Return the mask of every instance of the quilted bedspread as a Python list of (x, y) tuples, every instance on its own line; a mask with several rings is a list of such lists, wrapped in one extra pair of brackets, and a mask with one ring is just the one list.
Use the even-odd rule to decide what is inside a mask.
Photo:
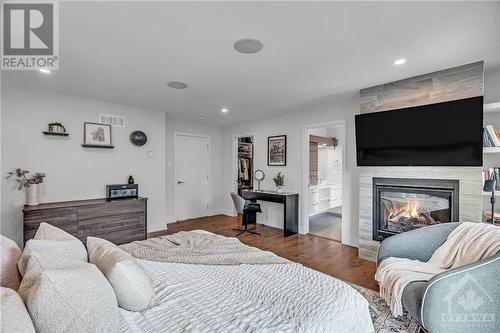
[(368, 301), (347, 283), (295, 263), (265, 264), (215, 265), (162, 262), (138, 259), (153, 283), (156, 295), (150, 307), (142, 312), (131, 312), (120, 308), (121, 320), (121, 331), (126, 332), (333, 332), (373, 332), (373, 327), (368, 308)]

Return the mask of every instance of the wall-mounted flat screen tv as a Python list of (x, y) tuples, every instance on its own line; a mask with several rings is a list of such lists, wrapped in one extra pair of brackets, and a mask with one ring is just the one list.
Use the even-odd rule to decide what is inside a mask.
[(357, 154), (357, 166), (482, 166), (483, 158), (482, 150), (483, 142), (483, 96), (408, 108), (356, 115), (355, 119)]

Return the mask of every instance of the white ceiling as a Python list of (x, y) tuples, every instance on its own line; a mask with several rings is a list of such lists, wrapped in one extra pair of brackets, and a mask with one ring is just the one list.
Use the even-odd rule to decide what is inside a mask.
[[(298, 105), (327, 96), (484, 59), (487, 71), (500, 66), (500, 2), (419, 3), (399, 2), (270, 2), (137, 2), (60, 2), (60, 70), (49, 75), (31, 71), (3, 72), (3, 86), (18, 86), (158, 110), (193, 119), (206, 114), (206, 123), (227, 124), (287, 111)], [(257, 38), (265, 44), (261, 53), (250, 55), (236, 53), (232, 47), (234, 41), (246, 37)], [(166, 86), (167, 81), (184, 81), (190, 85), (187, 90), (174, 90)], [(393, 60), (407, 57), (407, 64), (394, 67)], [(229, 107), (230, 113), (220, 114), (221, 107)]]

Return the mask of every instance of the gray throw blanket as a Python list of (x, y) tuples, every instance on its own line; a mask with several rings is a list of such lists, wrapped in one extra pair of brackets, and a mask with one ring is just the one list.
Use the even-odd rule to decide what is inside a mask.
[(144, 241), (137, 241), (119, 246), (124, 250), (136, 258), (154, 261), (176, 263), (213, 265), (267, 264), (276, 264), (289, 263), (289, 261), (270, 252), (251, 247), (242, 243), (236, 238), (231, 238), (218, 235), (182, 231), (174, 234), (148, 239)]

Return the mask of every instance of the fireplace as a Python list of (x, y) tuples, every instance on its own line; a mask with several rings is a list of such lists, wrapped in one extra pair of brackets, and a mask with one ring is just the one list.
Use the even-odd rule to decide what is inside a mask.
[(431, 225), (454, 221), (458, 221), (459, 211), (459, 180), (423, 179), (373, 178), (373, 240), (380, 241), (395, 234)]

